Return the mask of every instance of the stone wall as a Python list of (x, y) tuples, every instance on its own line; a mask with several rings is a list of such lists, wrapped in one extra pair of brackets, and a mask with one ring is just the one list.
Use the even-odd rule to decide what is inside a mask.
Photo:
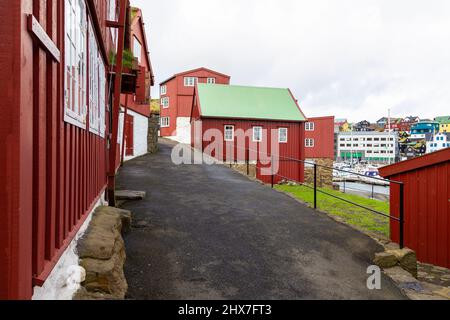
[[(323, 188), (333, 188), (333, 171), (332, 169), (334, 161), (332, 159), (320, 158), (314, 159), (308, 159), (305, 161), (317, 164), (317, 183), (318, 187)], [(314, 167), (311, 165), (305, 165), (305, 183), (313, 185), (314, 183)]]
[(148, 153), (153, 154), (157, 152), (158, 150), (158, 125), (159, 127), (158, 118), (154, 115), (149, 118), (148, 123), (148, 136), (147, 140), (148, 146)]
[(73, 298), (77, 300), (106, 299), (124, 299), (128, 288), (124, 273), (124, 265), (126, 257), (124, 241), (121, 233), (129, 231), (131, 223), (131, 212), (115, 208), (103, 206), (96, 209), (94, 213), (88, 229), (78, 244), (77, 250), (80, 258), (79, 264), (85, 271), (85, 280), (81, 283), (81, 287)]
[[(231, 165), (233, 169), (245, 175), (247, 175), (247, 165), (245, 164), (241, 164), (237, 163), (239, 164), (233, 164)], [(252, 178), (256, 178), (256, 164), (249, 164), (249, 174), (248, 176)]]

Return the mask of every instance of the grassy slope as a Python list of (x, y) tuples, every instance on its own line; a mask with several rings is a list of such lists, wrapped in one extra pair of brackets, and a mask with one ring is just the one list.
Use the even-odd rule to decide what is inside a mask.
[[(317, 205), (319, 210), (329, 213), (331, 215), (336, 216), (342, 219), (347, 223), (363, 229), (389, 237), (389, 219), (366, 210), (318, 192), (317, 195)], [(389, 203), (365, 198), (360, 196), (345, 194), (338, 191), (327, 189), (320, 189), (326, 192), (361, 205), (389, 215)], [(300, 200), (312, 205), (313, 203), (313, 190), (303, 186), (295, 186), (279, 185), (276, 189), (293, 195)]]

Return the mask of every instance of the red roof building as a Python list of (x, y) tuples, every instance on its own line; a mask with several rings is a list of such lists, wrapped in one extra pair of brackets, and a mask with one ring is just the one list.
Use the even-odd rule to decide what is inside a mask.
[(194, 92), (194, 88), (197, 83), (222, 84), (230, 84), (230, 76), (205, 68), (200, 68), (179, 73), (164, 81), (160, 84), (161, 108), (160, 115), (161, 119), (160, 122), (161, 126), (160, 133), (161, 137), (170, 137), (177, 141), (184, 143), (190, 143), (191, 137), (190, 118)]
[(295, 160), (304, 160), (304, 123), (306, 119), (304, 115), (289, 89), (267, 88), (228, 85), (198, 84), (195, 88), (191, 117), (192, 129), (192, 146), (221, 161), (243, 163), (249, 161), (256, 165), (256, 177), (265, 183), (271, 183), (273, 174), (273, 182), (277, 183), (283, 180), (303, 182), (304, 176), (304, 163)]
[[(380, 175), (384, 177), (404, 184), (404, 236), (405, 246), (415, 250), (419, 261), (450, 268), (450, 147), (440, 151), (385, 167), (379, 169)], [(400, 203), (399, 185), (392, 183), (390, 193), (391, 216), (399, 217)], [(391, 220), (391, 239), (398, 243), (399, 239), (399, 223)]]
[(305, 124), (305, 157), (308, 159), (315, 159), (324, 158), (334, 160), (334, 132), (335, 120), (334, 116), (330, 116), (326, 117), (321, 117), (309, 118)]

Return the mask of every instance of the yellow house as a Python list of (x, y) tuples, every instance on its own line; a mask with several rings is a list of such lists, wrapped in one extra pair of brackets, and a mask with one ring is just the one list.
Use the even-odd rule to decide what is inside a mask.
[(439, 132), (442, 133), (450, 133), (450, 116), (443, 116), (441, 117), (437, 117), (436, 116), (435, 121), (439, 123), (439, 128), (440, 128)]
[(339, 128), (339, 131), (342, 132), (350, 132), (351, 130), (350, 125), (347, 120), (348, 119), (336, 119), (335, 122), (335, 126), (336, 124)]
[(350, 124), (347, 122), (346, 122), (342, 124), (341, 129), (342, 132), (350, 132), (351, 130)]

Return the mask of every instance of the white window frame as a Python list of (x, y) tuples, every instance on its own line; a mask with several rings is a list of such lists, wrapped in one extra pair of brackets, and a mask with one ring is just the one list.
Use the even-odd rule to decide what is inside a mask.
[(99, 82), (98, 49), (98, 45), (95, 37), (94, 30), (91, 19), (89, 19), (88, 29), (89, 49), (89, 67), (88, 74), (89, 82), (88, 80), (89, 88), (89, 100), (88, 104), (89, 106), (89, 132), (99, 135)]
[(133, 38), (133, 56), (138, 59), (138, 62), (141, 63), (142, 53), (142, 45), (138, 38), (134, 35)]
[[(253, 142), (262, 142), (262, 140), (263, 128), (260, 126), (254, 126), (253, 129)], [(260, 133), (259, 131), (259, 137), (260, 138), (256, 137), (257, 130), (259, 129)]]
[(166, 95), (167, 93), (167, 85), (162, 85), (160, 90), (160, 94), (162, 95)]
[(194, 87), (197, 82), (198, 82), (198, 78), (196, 77), (184, 77), (184, 86), (187, 87)]
[(105, 136), (106, 125), (105, 121), (106, 101), (106, 68), (101, 55), (94, 31), (94, 28), (90, 19), (89, 20), (88, 28), (89, 52), (89, 66), (88, 75), (89, 79), (88, 83), (89, 87), (89, 131), (104, 138)]
[(170, 104), (170, 98), (168, 97), (165, 97), (161, 98), (161, 106), (164, 108), (162, 109), (166, 109), (169, 108)]
[(108, 13), (108, 19), (111, 21), (116, 21), (117, 17), (117, 8), (116, 4), (117, 0), (109, 0)]
[(207, 80), (207, 84), (215, 84), (216, 82), (216, 78), (214, 77), (208, 77)]
[(305, 125), (305, 130), (308, 131), (315, 131), (315, 123), (313, 122), (306, 122)]
[[(87, 23), (86, 6), (84, 1), (66, 0), (65, 5), (65, 60), (64, 83), (64, 118), (65, 122), (72, 124), (86, 130), (87, 100), (86, 102), (87, 76)], [(70, 87), (68, 87), (67, 83), (70, 83)]]
[[(234, 125), (225, 125), (224, 128), (224, 140), (229, 142), (233, 142), (234, 140), (234, 127), (235, 129)], [(231, 138), (227, 137), (227, 131), (228, 133), (230, 129), (231, 131)]]
[(105, 138), (106, 128), (106, 118), (107, 98), (106, 87), (107, 83), (106, 76), (106, 66), (99, 51), (98, 57), (99, 65), (99, 135), (103, 138)]
[[(279, 128), (278, 131), (278, 142), (281, 143), (288, 143), (288, 128)], [(282, 140), (281, 138), (282, 136), (281, 132), (284, 131), (285, 131), (285, 140)]]
[(162, 128), (166, 128), (170, 127), (170, 117), (161, 117), (160, 120), (160, 127)]
[[(109, 0), (108, 13), (108, 19), (111, 21), (117, 21), (117, 0)], [(111, 31), (113, 47), (116, 48), (117, 39), (118, 33), (118, 29), (114, 28), (110, 30)]]
[(306, 138), (305, 141), (305, 147), (310, 148), (314, 148), (315, 144), (315, 142), (313, 138)]

